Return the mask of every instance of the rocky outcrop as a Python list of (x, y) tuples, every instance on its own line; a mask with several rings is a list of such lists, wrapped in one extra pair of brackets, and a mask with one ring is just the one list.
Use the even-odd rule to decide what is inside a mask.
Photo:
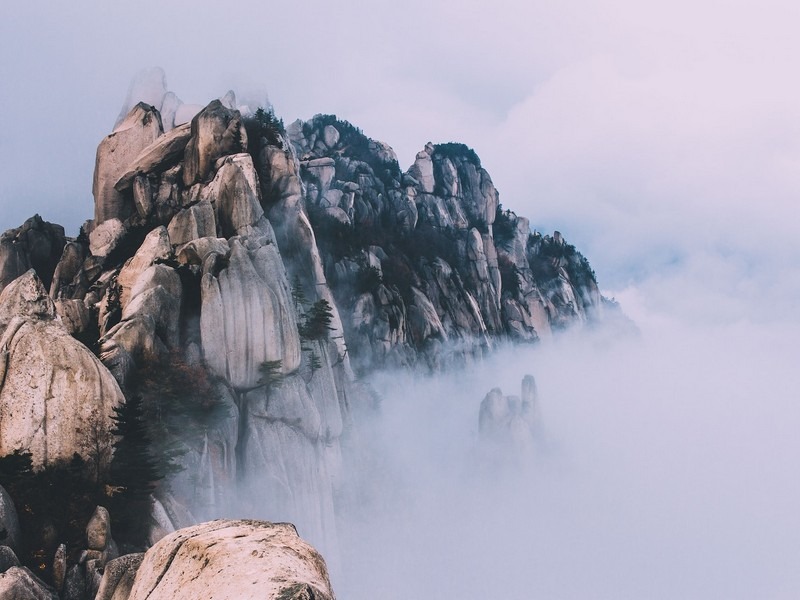
[(8, 546), (4, 545), (0, 545), (0, 573), (4, 573), (13, 567), (17, 567), (21, 566), (18, 558), (13, 550)]
[(122, 394), (114, 378), (91, 352), (68, 333), (59, 322), (54, 305), (35, 273), (31, 270), (8, 286), (0, 295), (0, 446), (0, 456), (21, 448), (31, 452), (34, 465), (39, 466), (61, 460), (68, 461), (76, 452), (81, 454), (90, 442), (90, 425), (95, 422), (101, 431), (110, 431), (112, 408), (122, 402)]
[(21, 535), (17, 512), (12, 499), (4, 488), (0, 485), (0, 546), (8, 547), (13, 551), (18, 551), (21, 547)]
[(39, 215), (35, 215), (18, 228), (9, 230), (0, 235), (0, 291), (15, 279), (33, 267), (46, 287), (49, 287), (66, 242), (64, 230), (61, 226), (43, 221)]
[(184, 154), (186, 146), (191, 136), (191, 127), (188, 123), (177, 127), (159, 137), (151, 144), (142, 150), (138, 156), (133, 160), (127, 170), (114, 185), (115, 189), (121, 193), (130, 188), (137, 176), (148, 175), (163, 171), (175, 165)]
[(315, 550), (301, 539), (292, 525), (253, 521), (229, 521), (221, 520), (202, 524), (175, 532), (163, 539), (146, 553), (136, 576), (129, 600), (144, 600), (148, 598), (194, 599), (202, 597), (211, 600), (241, 600), (271, 598), (333, 600), (334, 596), (323, 559)]
[(109, 217), (94, 228), (89, 235), (89, 246), (92, 256), (104, 258), (113, 252), (121, 243), (125, 237), (127, 231), (123, 223), (119, 218), (113, 217)]
[[(427, 144), (404, 175), (385, 146), (368, 138), (346, 122), (324, 115), (290, 125), (287, 135), (298, 155), (305, 202), (320, 251), (325, 273), (342, 317), (350, 358), (363, 372), (378, 366), (420, 365), (436, 369), (480, 355), (498, 340), (534, 341), (556, 330), (599, 317), (603, 306), (594, 276), (585, 259), (556, 232), (553, 237), (532, 233), (527, 220), (500, 208), (498, 191), (474, 151), (461, 144)], [(277, 149), (262, 152), (263, 178), (275, 177)], [(270, 190), (285, 203), (285, 192)]]
[(247, 136), (238, 111), (227, 108), (219, 100), (215, 100), (193, 118), (191, 124), (191, 137), (186, 147), (183, 165), (183, 184), (188, 187), (207, 178), (216, 160), (221, 157), (245, 151), (247, 147)]
[(4, 600), (58, 600), (58, 597), (54, 590), (50, 588), (37, 578), (33, 574), (28, 568), (15, 566), (10, 568), (5, 572), (0, 575), (0, 597)]
[(508, 455), (517, 458), (529, 455), (533, 447), (538, 418), (538, 397), (535, 379), (529, 374), (522, 379), (521, 395), (504, 396), (499, 388), (495, 388), (489, 392), (481, 403), (479, 415), (479, 433), (483, 442), (508, 451)]
[(130, 595), (137, 572), (144, 558), (144, 553), (135, 553), (119, 557), (108, 562), (105, 566), (101, 582), (94, 600), (128, 600)]
[(200, 328), (204, 357), (211, 370), (231, 383), (234, 388), (243, 389), (259, 386), (261, 363), (281, 360), (281, 370), (285, 375), (294, 371), (300, 366), (300, 342), (297, 329), (296, 318), (284, 269), (267, 223), (264, 228), (245, 238), (231, 238), (229, 255), (209, 254), (204, 261), (201, 287), (202, 301)]
[(140, 153), (154, 143), (163, 132), (160, 116), (156, 108), (151, 105), (139, 102), (130, 111), (122, 122), (99, 145), (97, 151), (93, 185), (93, 193), (95, 201), (95, 222), (98, 226), (108, 219), (116, 218), (123, 221), (134, 212), (132, 201), (116, 189), (117, 181), (130, 170)]

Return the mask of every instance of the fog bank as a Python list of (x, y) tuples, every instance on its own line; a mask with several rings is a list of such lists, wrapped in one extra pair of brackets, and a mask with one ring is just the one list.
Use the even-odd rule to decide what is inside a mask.
[[(652, 598), (791, 598), (800, 587), (796, 565), (800, 555), (800, 485), (794, 468), (800, 448), (799, 374), (795, 366), (798, 323), (730, 318), (700, 323), (684, 310), (653, 312), (647, 288), (623, 292), (636, 314), (642, 336), (623, 339), (604, 331), (572, 333), (536, 348), (504, 350), (482, 365), (434, 379), (390, 377), (375, 381), (384, 398), (379, 412), (361, 429), (371, 455), (361, 495), (343, 524), (345, 575), (336, 590), (347, 598)], [(537, 377), (541, 424), (531, 461), (510, 460), (503, 469), (483, 458), (478, 437), (478, 408), (486, 392), (499, 385), (505, 394), (519, 394), (520, 381), (527, 372)]]

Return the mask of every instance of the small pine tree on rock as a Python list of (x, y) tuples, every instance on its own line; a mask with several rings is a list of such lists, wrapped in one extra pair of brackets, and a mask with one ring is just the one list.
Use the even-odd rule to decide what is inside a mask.
[(330, 326), (333, 318), (332, 307), (326, 299), (322, 298), (314, 303), (304, 318), (304, 322), (299, 327), (299, 332), (301, 339), (311, 341), (320, 341), (328, 338), (329, 332), (334, 329)]

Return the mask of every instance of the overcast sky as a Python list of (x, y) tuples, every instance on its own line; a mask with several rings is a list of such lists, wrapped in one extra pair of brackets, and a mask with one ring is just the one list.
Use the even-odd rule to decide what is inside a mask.
[(133, 76), (143, 67), (163, 66), (170, 88), (186, 102), (204, 103), (230, 89), (268, 97), (286, 122), (320, 112), (333, 112), (394, 147), (404, 167), (427, 141), (462, 141), (474, 147), (495, 180), (504, 206), (530, 217), (532, 225), (548, 231), (557, 228), (589, 256), (605, 287), (620, 288), (650, 272), (701, 251), (733, 253), (744, 262), (761, 260), (765, 253), (798, 259), (795, 212), (800, 185), (800, 86), (795, 63), (800, 51), (800, 7), (791, 1), (681, 0), (642, 3), (631, 0), (568, 0), (557, 2), (425, 1), (350, 3), (311, 0), (298, 3), (179, 1), (141, 1), (134, 5), (82, 0), (6, 3), (0, 23), (0, 231), (16, 225), (35, 212), (64, 225), (71, 234), (92, 214), (91, 180), (96, 144), (111, 129)]

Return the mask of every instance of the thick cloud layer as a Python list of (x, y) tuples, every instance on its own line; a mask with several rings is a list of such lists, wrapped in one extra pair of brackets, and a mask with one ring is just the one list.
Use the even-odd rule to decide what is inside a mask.
[[(346, 533), (344, 564), (350, 567), (338, 589), (349, 598), (602, 598), (617, 599), (794, 598), (800, 585), (795, 565), (800, 556), (800, 520), (797, 513), (800, 489), (793, 467), (799, 454), (800, 405), (796, 404), (800, 378), (795, 368), (797, 324), (712, 323), (702, 327), (688, 326), (662, 313), (645, 321), (641, 338), (622, 339), (602, 333), (569, 335), (541, 348), (504, 353), (478, 368), (437, 380), (385, 381), (381, 416), (368, 427), (372, 460), (362, 495), (342, 528)], [(527, 463), (518, 455), (509, 456), (505, 466), (486, 461), (477, 432), (478, 410), (483, 394), (499, 384), (506, 394), (519, 394), (519, 383), (524, 373), (535, 374), (541, 397), (538, 445)]]

